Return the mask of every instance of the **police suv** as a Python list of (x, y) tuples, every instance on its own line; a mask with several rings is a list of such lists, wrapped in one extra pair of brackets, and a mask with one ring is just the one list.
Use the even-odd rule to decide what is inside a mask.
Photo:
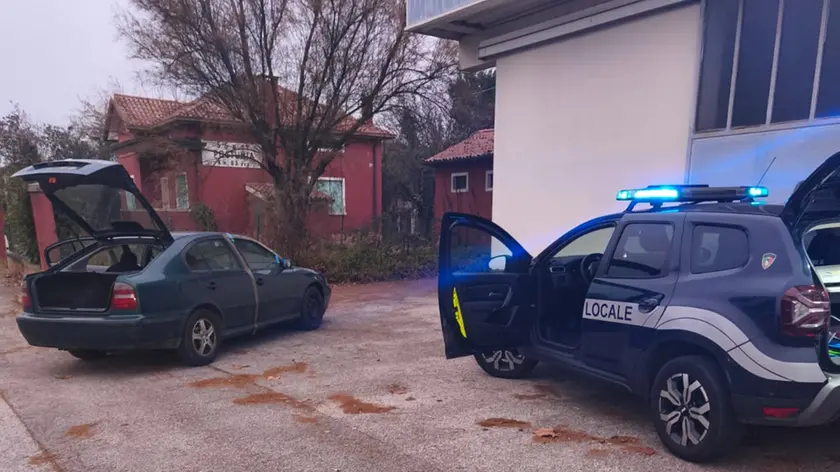
[(655, 186), (618, 192), (618, 199), (630, 202), (625, 212), (598, 217), (574, 228), (533, 257), (504, 230), (486, 219), (452, 212), (443, 216), (440, 239), (439, 306), (447, 359), (473, 355), (482, 369), (495, 377), (522, 378), (540, 361), (560, 364), (619, 385), (647, 399), (659, 438), (672, 453), (686, 460), (700, 462), (718, 458), (737, 446), (745, 424), (796, 426), (821, 425), (840, 418), (840, 346), (835, 337), (840, 324), (830, 311), (840, 311), (840, 153), (829, 158), (798, 186), (784, 206), (756, 201), (768, 193), (764, 187)]

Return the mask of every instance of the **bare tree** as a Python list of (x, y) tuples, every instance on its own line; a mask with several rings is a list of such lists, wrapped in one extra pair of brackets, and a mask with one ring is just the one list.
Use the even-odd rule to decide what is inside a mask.
[(262, 152), (250, 158), (272, 177), (285, 250), (293, 253), (301, 247), (306, 230), (305, 222), (312, 188), (337, 153), (318, 149), (339, 149), (356, 133), (372, 133), (372, 117), (388, 110), (403, 97), (433, 94), (438, 80), (455, 72), (454, 50), (450, 43), (429, 40), (405, 32), (404, 0), (131, 0), (134, 10), (122, 13), (121, 31), (132, 47), (133, 55), (154, 65), (150, 73), (159, 83), (207, 100), (206, 106), (218, 107), (234, 122), (242, 124)]

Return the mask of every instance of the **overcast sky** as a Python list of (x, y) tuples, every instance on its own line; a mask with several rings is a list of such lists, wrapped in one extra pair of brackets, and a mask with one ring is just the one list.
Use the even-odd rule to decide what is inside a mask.
[(114, 22), (114, 12), (126, 6), (126, 0), (0, 0), (0, 116), (5, 115), (16, 101), (35, 121), (56, 124), (66, 124), (69, 117), (76, 111), (81, 97), (93, 98), (102, 91), (108, 91), (115, 82), (119, 83), (123, 92), (156, 95), (140, 85), (135, 73), (143, 66), (129, 59), (126, 45), (119, 40)]

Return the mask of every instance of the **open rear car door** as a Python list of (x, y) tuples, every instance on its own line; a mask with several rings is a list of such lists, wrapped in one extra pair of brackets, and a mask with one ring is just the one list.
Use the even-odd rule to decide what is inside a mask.
[(96, 240), (119, 236), (153, 236), (164, 243), (172, 242), (172, 236), (159, 216), (139, 191), (133, 180), (123, 166), (116, 162), (100, 160), (73, 159), (43, 162), (25, 168), (12, 175), (29, 183), (37, 183), (56, 209), (69, 220), (63, 226), (78, 227)]
[(532, 258), (519, 243), (500, 227), (485, 219), (476, 216), (457, 213), (447, 213), (442, 217), (439, 252), (439, 264), (438, 299), (446, 355), (448, 359), (491, 351), (525, 346), (530, 343), (530, 333), (535, 317), (535, 285), (529, 282), (531, 262)]

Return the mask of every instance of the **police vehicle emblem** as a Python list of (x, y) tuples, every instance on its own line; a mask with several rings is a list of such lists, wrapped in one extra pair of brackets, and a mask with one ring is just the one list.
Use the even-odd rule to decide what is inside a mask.
[(776, 254), (772, 253), (767, 253), (762, 256), (761, 263), (762, 268), (765, 270), (772, 266), (775, 261), (777, 257)]

